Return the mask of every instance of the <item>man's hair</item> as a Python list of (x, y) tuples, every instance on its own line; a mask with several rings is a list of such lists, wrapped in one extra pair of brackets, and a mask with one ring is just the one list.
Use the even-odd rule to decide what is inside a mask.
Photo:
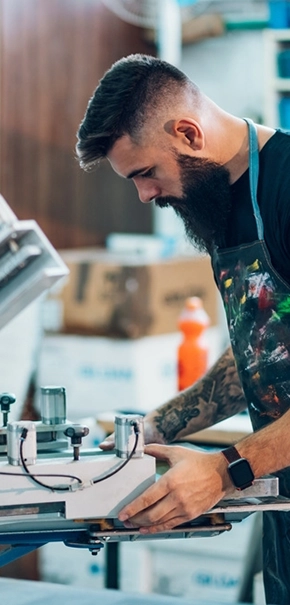
[(77, 154), (82, 168), (87, 169), (91, 168), (107, 155), (117, 140), (125, 134), (129, 135), (133, 140), (138, 141), (142, 128), (149, 117), (163, 105), (165, 106), (184, 88), (190, 86), (195, 92), (199, 90), (183, 72), (168, 63), (157, 58), (141, 54), (133, 54), (119, 60), (105, 73), (88, 104), (86, 112), (77, 134), (78, 140), (76, 147)]

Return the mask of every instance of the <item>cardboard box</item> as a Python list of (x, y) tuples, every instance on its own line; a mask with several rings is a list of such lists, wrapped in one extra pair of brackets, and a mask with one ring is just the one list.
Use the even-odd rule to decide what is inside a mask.
[(70, 276), (59, 295), (63, 308), (63, 330), (69, 332), (78, 332), (126, 338), (137, 338), (144, 336), (163, 334), (176, 331), (178, 318), (187, 297), (198, 296), (203, 300), (205, 309), (209, 315), (212, 327), (219, 322), (218, 291), (214, 281), (209, 257), (174, 257), (147, 262), (140, 260), (140, 256), (123, 257), (118, 254), (96, 249), (64, 251), (62, 257), (70, 269)]

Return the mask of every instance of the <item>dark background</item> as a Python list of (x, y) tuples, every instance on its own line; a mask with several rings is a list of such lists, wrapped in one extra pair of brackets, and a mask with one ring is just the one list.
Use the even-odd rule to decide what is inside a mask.
[(104, 72), (116, 59), (133, 52), (154, 53), (154, 48), (144, 41), (141, 28), (125, 23), (107, 9), (100, 0), (1, 0), (1, 40), (0, 59), (1, 63), (0, 114), (1, 137), (0, 148), (0, 191), (20, 219), (36, 219), (56, 248), (103, 245), (107, 234), (113, 231), (143, 233), (152, 233), (152, 211), (150, 206), (141, 204), (133, 185), (115, 175), (106, 160), (96, 172), (88, 174), (81, 170), (75, 157), (76, 132), (84, 114), (88, 101)]

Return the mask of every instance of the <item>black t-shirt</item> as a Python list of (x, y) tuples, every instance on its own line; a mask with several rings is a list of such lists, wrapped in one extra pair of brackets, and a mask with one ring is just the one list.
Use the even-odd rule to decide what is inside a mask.
[[(278, 273), (290, 284), (290, 138), (289, 134), (278, 130), (267, 142), (260, 152), (258, 191), (257, 197), (264, 228), (264, 239), (270, 255), (272, 264)], [(250, 194), (249, 175), (249, 169), (231, 186), (232, 202), (232, 207), (229, 219), (228, 226), (223, 247), (229, 248), (254, 241), (258, 239), (256, 223), (253, 212)]]

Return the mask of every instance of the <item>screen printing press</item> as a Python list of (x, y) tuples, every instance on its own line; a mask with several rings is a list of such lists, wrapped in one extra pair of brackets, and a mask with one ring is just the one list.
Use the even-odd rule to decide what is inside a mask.
[[(278, 478), (269, 476), (255, 481), (251, 487), (241, 492), (236, 491), (230, 500), (225, 500), (197, 519), (164, 533), (143, 536), (137, 529), (126, 529), (118, 519), (118, 512), (159, 478), (155, 458), (144, 454), (143, 417), (136, 415), (117, 415), (115, 419), (116, 451), (106, 453), (97, 448), (85, 449), (85, 438), (88, 433), (87, 427), (67, 421), (65, 389), (61, 386), (44, 386), (41, 390), (41, 420), (33, 422), (24, 420), (9, 422), (9, 412), (15, 398), (9, 393), (0, 394), (0, 410), (2, 414), (2, 426), (0, 430), (0, 544), (7, 545), (0, 553), (0, 566), (49, 542), (62, 541), (68, 546), (89, 549), (95, 556), (106, 543), (111, 542), (216, 536), (231, 529), (233, 523), (239, 522), (255, 511), (268, 510), (290, 510), (290, 501), (279, 495)], [(69, 271), (62, 260), (34, 221), (19, 221), (4, 200), (0, 196), (0, 328), (5, 325), (28, 304)]]

